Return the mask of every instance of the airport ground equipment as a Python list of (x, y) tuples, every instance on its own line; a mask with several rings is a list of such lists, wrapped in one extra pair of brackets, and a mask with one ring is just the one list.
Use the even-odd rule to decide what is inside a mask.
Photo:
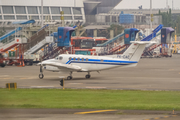
[[(159, 47), (161, 47), (161, 54), (158, 55), (162, 56), (171, 57), (172, 55), (170, 51), (171, 51), (170, 49), (170, 45), (166, 45), (169, 44), (171, 44), (172, 38), (172, 36), (171, 38), (173, 31), (174, 33), (174, 29), (173, 29), (169, 27), (165, 27), (161, 29), (161, 32), (156, 35), (156, 37), (160, 35), (162, 36), (160, 38), (162, 39), (155, 38), (157, 39), (154, 39), (156, 43), (147, 45), (143, 53), (143, 56), (148, 56), (152, 57), (154, 56), (154, 52), (153, 50)], [(155, 53), (155, 56), (157, 56), (157, 53)]]
[(104, 47), (111, 43), (114, 43), (118, 38), (119, 40), (119, 38), (124, 36), (124, 32), (118, 35), (112, 39), (111, 39), (106, 42), (102, 44), (97, 44), (97, 47)]
[(51, 37), (47, 38), (46, 37), (48, 34), (48, 30), (47, 30), (49, 25), (46, 25), (44, 26), (40, 29), (32, 36), (29, 39), (28, 37), (27, 44), (24, 45), (24, 53), (25, 51), (24, 58), (28, 61), (24, 63), (26, 64), (27, 62), (27, 64), (30, 63), (32, 64), (32, 62), (35, 58), (36, 60), (36, 57), (34, 53), (35, 53), (49, 43), (50, 43), (54, 40)]
[(4, 43), (7, 42), (12, 39), (15, 35), (14, 34), (22, 30), (22, 27), (19, 27), (15, 29), (0, 37), (0, 41)]
[(5, 67), (6, 65), (6, 60), (3, 55), (4, 54), (0, 52), (0, 65), (1, 67)]
[(173, 28), (169, 27), (165, 27), (161, 29), (161, 43), (164, 44), (171, 44), (172, 38), (172, 34), (175, 30)]
[(38, 51), (47, 45), (54, 42), (53, 39), (53, 37), (51, 36), (46, 36), (44, 40), (41, 41), (37, 44), (25, 52), (24, 55), (25, 59), (28, 59), (32, 57), (30, 56), (34, 56), (34, 53), (38, 52)]
[(100, 46), (102, 47), (99, 53), (97, 54), (102, 55), (108, 55), (112, 54), (121, 49), (129, 45), (130, 43), (130, 41), (134, 41), (136, 37), (136, 35), (139, 31), (138, 29), (134, 28), (129, 28), (131, 29), (126, 29), (125, 28), (124, 33), (118, 35), (114, 38), (110, 40), (109, 40), (103, 44), (100, 44), (96, 46)]
[(17, 36), (15, 35), (19, 35), (19, 33), (22, 29), (23, 28), (20, 27), (16, 28), (16, 29), (9, 32), (1, 37), (0, 38), (0, 50), (1, 52), (5, 52), (18, 45), (15, 40)]
[(140, 41), (149, 41), (156, 37), (157, 33), (163, 28), (163, 25), (161, 23), (157, 28), (152, 31), (152, 34), (151, 34)]
[(5, 52), (13, 48), (19, 44), (15, 43), (19, 41), (15, 41), (17, 40), (17, 38), (25, 39), (27, 38), (23, 37), (23, 28), (24, 28), (23, 26), (27, 24), (35, 23), (35, 21), (33, 20), (29, 20), (27, 21), (18, 21), (11, 23), (15, 25), (21, 26), (22, 27), (18, 27), (11, 31), (1, 37), (0, 38), (0, 51)]
[(75, 29), (72, 27), (58, 27), (58, 31), (53, 33), (54, 34), (50, 34), (54, 37), (54, 42), (56, 43), (52, 43), (50, 44), (45, 48), (44, 55), (42, 55), (42, 58), (43, 60), (56, 57), (56, 56), (65, 52), (65, 51), (70, 49), (71, 47), (71, 37), (72, 31), (73, 33)]
[[(154, 56), (153, 51), (155, 49), (161, 46), (161, 42), (160, 38), (156, 38), (158, 37), (162, 34), (161, 33), (160, 31), (153, 40), (154, 41), (157, 43), (153, 43), (146, 45), (146, 47), (142, 55), (144, 57), (153, 57)], [(156, 51), (155, 56), (158, 57), (159, 57), (160, 53), (159, 55)], [(158, 54), (158, 55), (157, 56), (157, 54)]]
[(25, 61), (29, 61), (30, 60), (25, 60), (24, 58), (23, 52), (24, 54), (24, 47), (26, 43), (27, 45), (27, 39), (24, 35), (24, 31), (27, 31), (22, 28), (24, 28), (23, 26), (27, 24), (30, 24), (36, 22), (33, 20), (30, 20), (26, 21), (21, 21), (13, 22), (13, 24), (17, 24), (17, 25), (22, 27), (17, 27), (16, 29), (11, 31), (5, 35), (1, 37), (1, 42), (0, 51), (8, 53), (8, 50), (10, 54), (13, 49), (13, 51), (15, 50), (14, 54), (13, 55), (15, 56), (10, 55), (7, 59), (8, 59), (8, 65), (13, 65), (11, 64), (20, 65), (24, 65), (24, 63)]
[[(130, 43), (130, 41), (134, 41), (136, 38), (136, 34), (140, 31), (135, 28), (131, 28), (129, 29), (125, 29), (123, 34), (124, 40), (122, 38), (121, 42), (118, 43), (118, 45), (106, 44), (107, 45), (106, 47), (102, 47), (102, 50), (101, 48), (100, 53), (98, 53), (99, 55), (112, 54), (117, 53), (115, 54), (119, 53), (123, 53), (120, 51), (126, 50), (124, 49), (128, 49), (127, 48)], [(163, 25), (159, 25), (156, 29), (153, 30), (153, 33), (146, 37), (144, 35), (145, 39), (144, 37), (141, 41), (149, 41), (156, 37), (156, 35), (159, 31), (160, 30), (162, 29)], [(115, 41), (113, 38), (113, 42)], [(105, 43), (109, 43), (108, 41)], [(99, 44), (98, 46), (100, 46)]]

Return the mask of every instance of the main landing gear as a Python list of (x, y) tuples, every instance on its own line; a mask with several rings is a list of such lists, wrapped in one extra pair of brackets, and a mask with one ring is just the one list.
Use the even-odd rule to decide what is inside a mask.
[[(67, 80), (71, 80), (72, 78), (72, 72), (70, 72), (70, 76), (67, 77)], [(87, 79), (89, 79), (91, 76), (89, 71), (88, 74), (84, 77)]]
[(70, 76), (67, 77), (67, 80), (71, 80), (72, 78), (72, 72), (70, 72)]
[(40, 67), (40, 71), (39, 78), (42, 79), (44, 78), (42, 67), (41, 65)]
[(88, 74), (84, 77), (87, 79), (89, 79), (91, 77), (89, 71)]

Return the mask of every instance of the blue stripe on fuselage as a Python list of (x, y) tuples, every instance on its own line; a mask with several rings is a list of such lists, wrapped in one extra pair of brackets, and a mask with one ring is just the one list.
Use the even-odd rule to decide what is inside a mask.
[(78, 63), (91, 64), (100, 64), (113, 65), (130, 65), (126, 63), (125, 64), (119, 63), (120, 64), (116, 63), (112, 63), (98, 62), (89, 62), (83, 61), (85, 62), (81, 61), (83, 62), (79, 61), (71, 61), (71, 63)]
[(75, 60), (71, 59), (73, 60), (69, 60), (66, 64), (76, 63), (80, 63), (95, 64), (102, 64), (117, 65), (127, 65), (131, 63), (139, 63), (136, 61), (125, 61), (111, 60), (104, 60), (102, 61), (98, 59), (88, 59), (88, 61), (82, 61), (82, 59), (78, 60), (79, 61)]

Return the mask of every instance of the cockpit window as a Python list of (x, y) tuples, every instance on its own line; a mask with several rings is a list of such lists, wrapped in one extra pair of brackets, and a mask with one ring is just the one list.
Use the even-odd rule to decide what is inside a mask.
[(60, 55), (59, 60), (62, 60), (64, 58), (61, 56)]

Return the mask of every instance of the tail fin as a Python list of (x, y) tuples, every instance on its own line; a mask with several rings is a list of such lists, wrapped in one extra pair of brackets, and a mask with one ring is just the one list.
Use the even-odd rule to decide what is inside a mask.
[(132, 44), (130, 46), (124, 53), (123, 56), (128, 56), (129, 60), (132, 61), (139, 61), (140, 58), (145, 48), (146, 44), (153, 43), (149, 41), (131, 41)]

